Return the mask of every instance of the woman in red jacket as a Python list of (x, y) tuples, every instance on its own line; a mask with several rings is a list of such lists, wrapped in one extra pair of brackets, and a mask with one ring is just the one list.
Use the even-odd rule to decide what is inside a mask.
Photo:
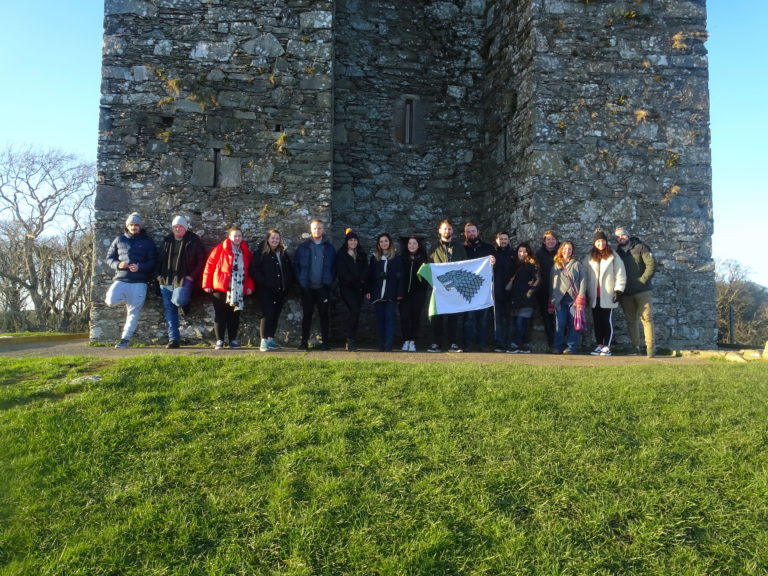
[(244, 296), (252, 294), (254, 287), (253, 280), (247, 275), (252, 253), (243, 239), (242, 230), (233, 227), (228, 230), (228, 238), (214, 248), (208, 257), (203, 274), (203, 289), (211, 295), (214, 307), (214, 329), (216, 340), (215, 349), (222, 349), (225, 345), (225, 331), (229, 337), (229, 348), (236, 349), (241, 346), (237, 338), (240, 320), (240, 313), (244, 306)]

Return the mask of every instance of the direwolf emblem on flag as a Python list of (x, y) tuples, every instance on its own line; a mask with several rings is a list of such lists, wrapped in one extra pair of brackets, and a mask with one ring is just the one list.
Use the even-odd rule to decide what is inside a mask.
[(484, 278), (478, 274), (462, 269), (453, 270), (437, 277), (438, 281), (443, 285), (445, 289), (449, 291), (453, 289), (457, 290), (468, 302), (472, 301), (473, 297), (477, 294), (484, 282)]

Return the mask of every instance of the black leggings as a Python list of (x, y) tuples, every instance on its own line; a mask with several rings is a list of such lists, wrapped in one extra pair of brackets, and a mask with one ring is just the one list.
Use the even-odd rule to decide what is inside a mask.
[(226, 303), (226, 292), (214, 291), (211, 294), (214, 310), (214, 331), (216, 339), (226, 342), (225, 333), (229, 335), (229, 341), (236, 340), (240, 322), (240, 310), (235, 311), (233, 307)]
[(408, 341), (415, 341), (418, 336), (422, 313), (426, 298), (426, 291), (414, 291), (403, 298), (399, 303), (401, 328), (403, 340)]
[(363, 301), (363, 295), (359, 289), (354, 288), (340, 287), (340, 294), (341, 298), (349, 312), (349, 323), (347, 327), (347, 332), (346, 336), (348, 340), (355, 340), (357, 336), (361, 308)]
[(592, 309), (595, 339), (597, 345), (607, 346), (611, 346), (613, 335), (612, 316), (613, 308), (602, 308), (598, 302), (597, 306)]
[(278, 292), (267, 289), (261, 289), (258, 293), (263, 315), (260, 324), (260, 335), (262, 339), (273, 338), (276, 332), (280, 313), (281, 313), (285, 300), (285, 296), (284, 292)]

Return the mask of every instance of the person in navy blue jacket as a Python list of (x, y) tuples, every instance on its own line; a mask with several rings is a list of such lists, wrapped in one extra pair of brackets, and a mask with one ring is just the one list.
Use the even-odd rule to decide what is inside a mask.
[(324, 224), (321, 220), (315, 219), (310, 222), (310, 237), (300, 244), (296, 250), (293, 261), (294, 272), (295, 278), (300, 288), (303, 314), (301, 341), (299, 349), (307, 351), (312, 320), (313, 310), (317, 307), (320, 320), (322, 342), (320, 350), (330, 350), (330, 307), (331, 287), (336, 278), (335, 251), (329, 240), (325, 237)]
[(111, 307), (124, 303), (128, 310), (120, 341), (116, 344), (115, 348), (127, 348), (137, 327), (140, 313), (146, 299), (147, 287), (155, 269), (156, 253), (155, 244), (143, 229), (143, 222), (139, 213), (133, 212), (126, 220), (124, 233), (114, 239), (107, 253), (106, 263), (116, 272), (112, 284), (108, 290), (105, 299), (106, 304)]
[(373, 304), (377, 327), (379, 350), (388, 352), (392, 351), (397, 303), (399, 296), (399, 283), (401, 272), (401, 264), (400, 257), (396, 251), (390, 235), (384, 232), (377, 237), (375, 252), (370, 258), (368, 287), (370, 292), (366, 295)]

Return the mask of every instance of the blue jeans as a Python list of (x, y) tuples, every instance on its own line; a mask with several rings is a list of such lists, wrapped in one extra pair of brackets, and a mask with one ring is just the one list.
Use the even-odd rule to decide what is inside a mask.
[(396, 309), (396, 301), (380, 301), (373, 305), (377, 326), (379, 346), (380, 350), (387, 351), (392, 351), (394, 333)]
[(464, 313), (464, 321), (463, 325), (465, 346), (469, 347), (476, 344), (481, 347), (485, 347), (487, 342), (488, 324), (491, 308), (485, 308), (485, 309), (469, 311)]
[(161, 285), (160, 290), (163, 302), (164, 317), (167, 327), (168, 337), (169, 341), (177, 341), (180, 339), (179, 324), (179, 316), (178, 307), (172, 303), (172, 300), (174, 289), (172, 285)]
[(580, 339), (580, 334), (574, 327), (574, 315), (573, 300), (570, 295), (565, 295), (556, 308), (555, 313), (555, 332), (553, 342), (553, 349), (559, 353), (566, 349), (574, 353), (578, 350)]
[(529, 328), (533, 310), (532, 308), (524, 308), (522, 309), (514, 309), (512, 315), (512, 343), (519, 348), (529, 347)]

